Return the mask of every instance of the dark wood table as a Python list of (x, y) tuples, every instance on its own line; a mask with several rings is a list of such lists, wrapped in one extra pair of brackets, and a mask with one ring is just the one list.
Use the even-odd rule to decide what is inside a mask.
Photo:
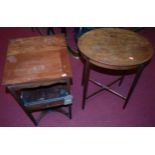
[(35, 125), (39, 122), (33, 117), (32, 112), (37, 111), (48, 109), (54, 107), (66, 106), (69, 107), (69, 116), (71, 119), (71, 108), (72, 98), (70, 94), (70, 84), (72, 77), (71, 69), (70, 64), (67, 47), (64, 35), (60, 34), (61, 35), (47, 36), (43, 36), (26, 38), (22, 38), (11, 40), (8, 46), (7, 56), (6, 59), (3, 79), (3, 83), (6, 87), (11, 93)]
[[(103, 90), (107, 90), (124, 99), (125, 101), (123, 108), (125, 108), (140, 76), (146, 64), (151, 58), (153, 54), (153, 48), (151, 44), (147, 39), (140, 35), (135, 32), (123, 29), (115, 28), (98, 28), (100, 29), (95, 29), (86, 33), (82, 36), (80, 38), (78, 42), (78, 46), (81, 53), (81, 56), (84, 58), (85, 62), (83, 74), (83, 82), (84, 86), (83, 95), (83, 99), (82, 108), (86, 107), (85, 106), (85, 100), (99, 92)], [(124, 77), (125, 76), (122, 76), (118, 79), (111, 83), (105, 86), (89, 78), (90, 68), (90, 64), (93, 65), (111, 70), (120, 70), (124, 73), (123, 71), (134, 69), (136, 69), (136, 75), (130, 88), (127, 96), (126, 97), (111, 89), (110, 86), (115, 83), (119, 81), (121, 83)], [(99, 90), (91, 95), (87, 96), (87, 92), (88, 82), (90, 81), (101, 87)]]

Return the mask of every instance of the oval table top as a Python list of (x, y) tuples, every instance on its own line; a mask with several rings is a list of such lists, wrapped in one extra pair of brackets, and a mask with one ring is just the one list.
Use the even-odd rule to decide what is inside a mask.
[(153, 54), (153, 48), (151, 44), (147, 39), (140, 35), (132, 31), (127, 30), (118, 28), (98, 28), (100, 29), (95, 29), (86, 33), (79, 38), (78, 45), (79, 49), (82, 54), (83, 55), (88, 58), (90, 62), (98, 66), (110, 69), (119, 69), (121, 70), (133, 68), (150, 60)]

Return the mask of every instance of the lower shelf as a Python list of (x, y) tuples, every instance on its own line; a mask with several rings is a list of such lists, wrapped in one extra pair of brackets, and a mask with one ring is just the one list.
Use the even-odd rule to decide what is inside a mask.
[(55, 107), (58, 106), (67, 105), (72, 104), (73, 97), (69, 93), (65, 84), (63, 85), (58, 84), (54, 85), (45, 87), (41, 87), (37, 88), (29, 89), (22, 90), (21, 93), (20, 97), (24, 106), (29, 110), (38, 110)]

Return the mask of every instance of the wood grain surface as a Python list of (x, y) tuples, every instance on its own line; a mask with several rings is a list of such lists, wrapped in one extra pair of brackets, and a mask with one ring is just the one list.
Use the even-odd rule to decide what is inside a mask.
[(27, 83), (50, 81), (68, 77), (70, 78), (71, 76), (71, 71), (69, 59), (68, 55), (68, 51), (66, 47), (65, 39), (63, 35), (56, 35), (54, 36), (46, 36), (16, 39), (11, 41), (9, 45), (8, 50), (5, 66), (3, 80), (3, 84), (6, 85), (20, 84)]
[(78, 42), (78, 46), (80, 51), (82, 55), (86, 56), (93, 64), (103, 67), (111, 69), (126, 69), (133, 68), (140, 64), (141, 64), (150, 60), (153, 54), (153, 48), (151, 44), (147, 39), (132, 31), (116, 28), (98, 28), (100, 29), (95, 29), (86, 33), (82, 36), (80, 38)]
[(66, 47), (66, 42), (63, 34), (57, 34), (59, 35), (47, 36), (39, 36), (35, 37), (21, 38), (10, 40), (8, 48), (7, 55), (11, 55), (20, 53), (35, 52), (51, 50), (59, 50)]

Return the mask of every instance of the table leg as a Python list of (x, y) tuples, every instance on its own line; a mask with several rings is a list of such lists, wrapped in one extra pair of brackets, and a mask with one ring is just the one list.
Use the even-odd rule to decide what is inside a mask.
[(69, 105), (68, 109), (69, 107), (69, 118), (72, 119), (72, 105)]
[(125, 109), (130, 98), (133, 92), (133, 90), (134, 90), (139, 79), (145, 66), (144, 64), (141, 64), (138, 68), (137, 72), (131, 86), (129, 91), (127, 97), (123, 106), (123, 109)]
[(82, 109), (86, 108), (85, 107), (85, 103), (87, 94), (88, 86), (89, 79), (90, 69), (90, 64), (88, 60), (86, 60), (84, 67), (83, 80), (83, 86), (84, 84), (83, 93), (82, 105)]
[(125, 75), (123, 75), (120, 80), (118, 85), (121, 86), (121, 84), (122, 84), (125, 77)]
[(26, 111), (26, 113), (31, 120), (34, 124), (36, 127), (38, 124), (38, 123), (32, 115), (32, 114)]
[(39, 28), (40, 27), (33, 27), (31, 28), (34, 33), (35, 29), (40, 35), (44, 35), (43, 34)]
[(52, 35), (55, 34), (53, 28), (52, 27), (48, 27), (47, 30), (47, 35), (50, 35), (52, 32)]
[(84, 82), (85, 78), (86, 66), (86, 64), (85, 66), (86, 62), (84, 62), (82, 74), (81, 85), (84, 85), (85, 81)]
[(8, 87), (8, 89), (13, 96), (16, 100), (17, 102), (27, 115), (32, 121), (36, 127), (38, 124), (37, 122), (31, 113), (26, 110), (22, 104), (22, 102), (20, 98), (19, 97), (19, 96), (14, 88), (10, 87)]

